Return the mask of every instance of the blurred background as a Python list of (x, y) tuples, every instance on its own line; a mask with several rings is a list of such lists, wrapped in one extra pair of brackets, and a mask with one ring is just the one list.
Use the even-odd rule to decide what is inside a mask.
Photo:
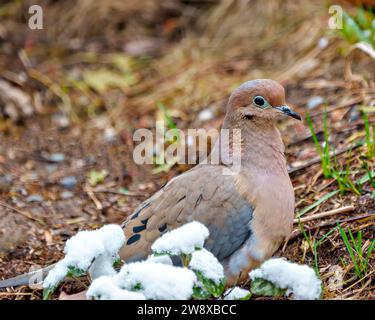
[[(374, 131), (375, 109), (375, 1), (209, 0), (137, 0), (25, 1), (0, 1), (0, 279), (28, 271), (31, 266), (51, 264), (60, 258), (65, 241), (79, 230), (98, 227), (106, 223), (119, 223), (142, 201), (151, 195), (171, 178), (190, 167), (178, 164), (138, 166), (133, 161), (133, 132), (139, 128), (155, 129), (155, 120), (164, 120), (168, 129), (219, 128), (225, 113), (225, 106), (230, 92), (243, 81), (259, 78), (271, 78), (279, 81), (286, 87), (287, 101), (306, 119), (301, 123), (286, 119), (278, 124), (285, 144), (288, 164), (296, 195), (296, 216), (301, 218), (290, 239), (278, 253), (294, 261), (313, 265), (325, 284), (324, 298), (375, 299), (374, 292), (375, 136)], [(41, 299), (41, 291), (23, 287), (0, 291), (0, 299)], [(30, 7), (37, 4), (42, 8), (42, 29), (30, 29)], [(82, 289), (83, 283), (65, 283), (60, 292), (72, 293)]]

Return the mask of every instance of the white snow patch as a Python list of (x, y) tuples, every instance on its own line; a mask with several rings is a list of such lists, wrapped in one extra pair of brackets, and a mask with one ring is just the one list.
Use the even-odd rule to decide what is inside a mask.
[(87, 231), (81, 231), (67, 241), (64, 249), (65, 257), (57, 263), (55, 267), (51, 270), (46, 278), (43, 282), (43, 288), (49, 288), (57, 284), (64, 279), (68, 271), (69, 266), (84, 270), (86, 271), (91, 265), (91, 269), (93, 278), (103, 275), (110, 275), (115, 273), (115, 272), (112, 266), (113, 261), (125, 241), (124, 232), (120, 226), (111, 224), (112, 225), (107, 225), (97, 230)]
[(312, 268), (306, 265), (300, 265), (286, 261), (285, 259), (279, 258), (275, 258), (265, 261), (259, 268), (254, 270), (249, 273), (250, 279), (261, 278), (270, 281), (279, 287), (287, 290), (287, 294), (293, 293), (296, 300), (311, 300), (318, 299), (321, 294), (321, 281), (317, 276)]
[(223, 267), (212, 253), (205, 249), (201, 249), (192, 253), (192, 257), (189, 266), (192, 270), (200, 271), (205, 278), (211, 280), (215, 282), (215, 284), (220, 284), (224, 277), (224, 271)]
[(112, 275), (116, 274), (116, 272), (113, 267), (113, 255), (108, 255), (102, 254), (95, 258), (95, 259), (89, 269), (89, 272), (91, 279), (95, 279), (105, 275)]
[(145, 262), (159, 263), (173, 266), (173, 263), (169, 255), (150, 255)]
[(224, 300), (238, 300), (244, 298), (250, 294), (250, 291), (245, 289), (239, 288), (241, 287), (236, 286), (236, 287), (228, 289), (224, 294)]
[(103, 276), (94, 280), (87, 291), (86, 296), (88, 299), (107, 300), (145, 300), (145, 296), (141, 293), (128, 291), (123, 289), (119, 288), (117, 283), (114, 280), (116, 279), (113, 277), (107, 276)]
[(153, 252), (158, 253), (167, 253), (171, 255), (191, 254), (198, 248), (203, 248), (204, 242), (209, 236), (209, 232), (207, 228), (202, 224), (198, 222), (194, 221), (181, 226), (177, 229), (170, 231), (166, 233), (161, 237), (155, 241), (151, 248)]
[(137, 289), (137, 292), (142, 293), (147, 299), (160, 300), (186, 300), (190, 298), (193, 293), (193, 286), (196, 281), (196, 277), (193, 271), (186, 268), (181, 268), (159, 263), (147, 262), (134, 262), (136, 263), (125, 264), (115, 278), (119, 287), (129, 290)]

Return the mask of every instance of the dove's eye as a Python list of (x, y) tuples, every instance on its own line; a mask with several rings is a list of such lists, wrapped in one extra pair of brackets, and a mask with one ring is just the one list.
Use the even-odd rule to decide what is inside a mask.
[(267, 101), (261, 96), (255, 96), (253, 100), (254, 104), (260, 107), (265, 107), (267, 105)]

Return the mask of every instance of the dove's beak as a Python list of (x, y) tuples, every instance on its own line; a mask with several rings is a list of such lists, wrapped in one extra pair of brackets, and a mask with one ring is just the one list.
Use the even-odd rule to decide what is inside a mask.
[(286, 115), (287, 115), (298, 120), (302, 120), (301, 116), (297, 113), (294, 111), (289, 107), (285, 105), (282, 106), (279, 106), (274, 108), (280, 111)]

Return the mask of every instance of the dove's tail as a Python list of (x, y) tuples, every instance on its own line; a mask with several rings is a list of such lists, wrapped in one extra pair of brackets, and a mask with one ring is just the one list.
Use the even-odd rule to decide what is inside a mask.
[(44, 268), (29, 272), (9, 279), (1, 280), (0, 283), (0, 288), (14, 287), (26, 285), (35, 284), (42, 281), (46, 277), (48, 273), (55, 265), (55, 264), (50, 265)]

